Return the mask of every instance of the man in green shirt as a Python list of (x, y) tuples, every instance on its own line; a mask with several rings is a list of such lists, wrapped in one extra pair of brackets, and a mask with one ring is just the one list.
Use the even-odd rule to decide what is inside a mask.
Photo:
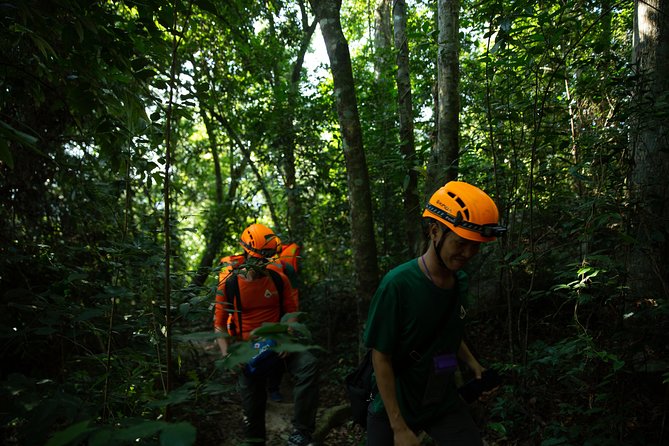
[(423, 430), (440, 445), (482, 445), (479, 432), (455, 387), (454, 376), (458, 363), (467, 365), (480, 380), (484, 369), (470, 351), (463, 339), (467, 277), (461, 269), (478, 252), (480, 243), (494, 240), (505, 232), (505, 228), (498, 225), (499, 212), (491, 198), (478, 188), (467, 183), (452, 181), (433, 194), (423, 214), (427, 218), (429, 242), (428, 248), (423, 255), (391, 270), (383, 279), (371, 303), (365, 334), (365, 343), (372, 351), (372, 360), (378, 393), (370, 405), (367, 423), (367, 440), (369, 446), (419, 445), (417, 434)]

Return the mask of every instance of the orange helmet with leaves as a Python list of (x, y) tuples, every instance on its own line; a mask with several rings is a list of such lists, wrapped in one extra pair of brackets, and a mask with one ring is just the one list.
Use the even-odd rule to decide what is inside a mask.
[(464, 182), (452, 181), (447, 183), (432, 195), (423, 213), (423, 217), (430, 217), (442, 223), (462, 238), (474, 241), (483, 242), (494, 241), (496, 237), (504, 235), (506, 228), (498, 224), (499, 214), (497, 207), (494, 202), (487, 194), (477, 187)]
[(242, 247), (248, 254), (250, 256), (258, 258), (270, 258), (275, 256), (276, 254), (279, 243), (279, 239), (273, 232), (273, 231), (264, 225), (255, 223), (251, 225), (244, 230), (241, 235), (240, 244)]

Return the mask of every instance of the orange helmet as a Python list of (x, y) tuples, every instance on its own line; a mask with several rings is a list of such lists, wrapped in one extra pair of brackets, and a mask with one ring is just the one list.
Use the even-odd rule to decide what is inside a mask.
[(430, 217), (442, 223), (458, 235), (469, 240), (481, 242), (494, 241), (497, 237), (505, 234), (506, 228), (498, 225), (499, 215), (497, 207), (491, 198), (479, 188), (464, 182), (452, 181), (447, 183), (432, 195), (423, 213), (423, 217)]
[(250, 256), (258, 258), (270, 258), (276, 255), (279, 240), (272, 230), (261, 224), (252, 224), (243, 231), (241, 235), (240, 244), (242, 247), (248, 254)]

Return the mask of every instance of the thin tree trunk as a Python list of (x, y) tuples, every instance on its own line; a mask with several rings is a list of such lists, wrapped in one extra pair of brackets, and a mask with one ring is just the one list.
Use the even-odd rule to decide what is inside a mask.
[[(278, 91), (277, 98), (285, 96), (286, 100), (285, 105), (282, 100), (277, 99), (277, 106), (278, 115), (282, 117), (280, 126), (276, 129), (277, 139), (276, 143), (282, 154), (283, 175), (286, 192), (287, 216), (287, 228), (280, 228), (279, 232), (287, 231), (289, 240), (293, 241), (302, 242), (307, 229), (297, 181), (295, 161), (295, 144), (297, 131), (294, 124), (299, 94), (299, 90), (304, 60), (317, 25), (316, 19), (310, 23), (307, 11), (304, 2), (300, 0), (299, 5), (302, 17), (302, 38), (295, 59), (290, 71), (289, 82), (287, 86), (280, 80), (284, 78), (278, 66), (274, 66), (275, 87)], [(281, 89), (286, 89), (288, 93), (283, 93)]]
[(437, 142), (432, 151), (430, 164), (428, 168), (428, 186), (425, 193), (428, 195), (448, 181), (457, 179), (458, 173), (459, 143), (459, 112), (460, 108), (459, 87), (459, 0), (438, 0), (438, 24), (439, 28), (437, 69), (438, 73), (438, 103), (437, 126)]
[[(206, 245), (201, 257), (195, 277), (193, 278), (192, 285), (197, 286), (202, 286), (211, 272), (212, 267), (220, 246), (223, 240), (223, 233), (218, 229), (214, 223), (218, 219), (209, 217), (204, 233), (206, 238)], [(221, 215), (224, 207), (222, 177), (219, 157), (217, 137), (210, 118), (207, 113), (207, 111), (203, 109), (201, 114), (204, 122), (208, 137), (214, 166), (215, 180), (215, 202), (210, 211), (216, 216)], [(200, 100), (200, 106), (203, 107), (204, 102)]]
[[(395, 127), (395, 117), (393, 93), (395, 88), (391, 74), (394, 70), (392, 59), (392, 38), (390, 8), (390, 0), (375, 0), (373, 28), (371, 32), (373, 39), (374, 82), (371, 86), (371, 99), (368, 108), (372, 109), (370, 115), (370, 127), (375, 130), (367, 143), (368, 153), (383, 153), (396, 148)], [(388, 235), (399, 229), (396, 220), (382, 217), (395, 212), (397, 173), (390, 171), (384, 170), (377, 173), (378, 182), (377, 189), (381, 198), (379, 205), (381, 218), (379, 219), (380, 231), (379, 247), (381, 255), (386, 256), (396, 252), (400, 249), (405, 249), (401, 239)]]
[(413, 117), (412, 94), (410, 76), (408, 39), (406, 33), (407, 19), (406, 4), (405, 0), (395, 0), (393, 8), (394, 42), (397, 53), (397, 66), (396, 79), (398, 98), (400, 148), (404, 161), (406, 176), (403, 193), (404, 220), (406, 239), (411, 256), (419, 255), (421, 238), (420, 213), (420, 204), (418, 192), (418, 173), (416, 169), (416, 158)]
[[(197, 271), (190, 285), (198, 287), (202, 286), (210, 275), (215, 260), (218, 256), (219, 250), (226, 234), (219, 227), (217, 223), (224, 220), (224, 216), (231, 207), (241, 171), (232, 168), (230, 172), (230, 186), (228, 190), (228, 199), (225, 201), (217, 132), (211, 117), (207, 98), (202, 96), (196, 91), (202, 118), (206, 130), (213, 163), (215, 186), (215, 202), (209, 211), (209, 215), (204, 232), (206, 243), (198, 264)], [(207, 68), (202, 58), (200, 65), (200, 70), (196, 72), (196, 78), (202, 80), (208, 77)], [(194, 58), (190, 58), (194, 68), (198, 68), (198, 61)], [(241, 161), (244, 166), (246, 161)]]
[[(215, 182), (215, 190), (216, 204), (220, 206), (223, 202), (223, 184), (220, 164), (217, 137), (210, 118), (208, 115), (206, 110), (203, 110), (201, 114), (204, 122), (208, 137), (214, 166)], [(202, 101), (200, 101), (201, 105)]]
[(349, 195), (352, 249), (356, 273), (356, 284), (358, 293), (365, 303), (370, 301), (378, 283), (379, 274), (374, 233), (370, 186), (354, 84), (352, 68), (348, 45), (342, 31), (339, 12), (340, 3), (335, 0), (309, 0), (319, 22), (327, 51), (334, 82), (334, 93), (343, 143), (343, 148), (346, 162), (348, 190)]
[[(168, 101), (166, 115), (165, 140), (165, 154), (163, 199), (164, 203), (163, 229), (164, 243), (164, 267), (163, 296), (165, 308), (165, 347), (166, 351), (165, 360), (166, 374), (164, 394), (170, 393), (173, 387), (174, 367), (172, 363), (172, 309), (171, 296), (172, 292), (171, 283), (171, 240), (172, 236), (171, 227), (171, 190), (172, 144), (172, 127), (174, 96), (177, 85), (178, 55), (177, 51), (180, 42), (176, 33), (177, 17), (177, 8), (174, 8), (172, 25), (174, 32), (172, 40), (172, 48), (168, 94)], [(165, 420), (170, 422), (171, 416), (170, 407), (165, 407)], [(187, 28), (183, 25), (182, 32)]]
[(386, 69), (390, 52), (392, 35), (390, 25), (390, 0), (378, 0), (375, 12), (374, 41), (375, 57), (375, 77), (378, 82), (384, 82)]
[(280, 222), (270, 193), (260, 172), (252, 161), (250, 149), (246, 148), (229, 121), (220, 113), (216, 112), (212, 112), (213, 115), (217, 120), (225, 129), (228, 133), (229, 138), (230, 138), (241, 152), (246, 161), (250, 167), (256, 178), (258, 186), (263, 194), (274, 225), (277, 226)]

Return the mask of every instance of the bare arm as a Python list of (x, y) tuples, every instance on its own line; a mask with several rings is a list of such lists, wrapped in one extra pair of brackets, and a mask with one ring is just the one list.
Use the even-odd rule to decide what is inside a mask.
[(481, 379), (482, 374), (485, 369), (472, 354), (464, 340), (462, 340), (457, 354), (458, 358), (465, 363), (474, 372), (476, 379)]
[(378, 388), (386, 410), (394, 435), (395, 445), (419, 445), (418, 439), (413, 431), (409, 428), (401, 414), (397, 398), (395, 379), (395, 375), (392, 364), (392, 357), (373, 349), (372, 352), (372, 360)]
[(228, 348), (230, 344), (226, 333), (221, 329), (216, 328), (216, 332), (222, 334), (222, 336), (217, 337), (216, 340), (221, 352), (222, 356), (225, 358), (228, 354)]

